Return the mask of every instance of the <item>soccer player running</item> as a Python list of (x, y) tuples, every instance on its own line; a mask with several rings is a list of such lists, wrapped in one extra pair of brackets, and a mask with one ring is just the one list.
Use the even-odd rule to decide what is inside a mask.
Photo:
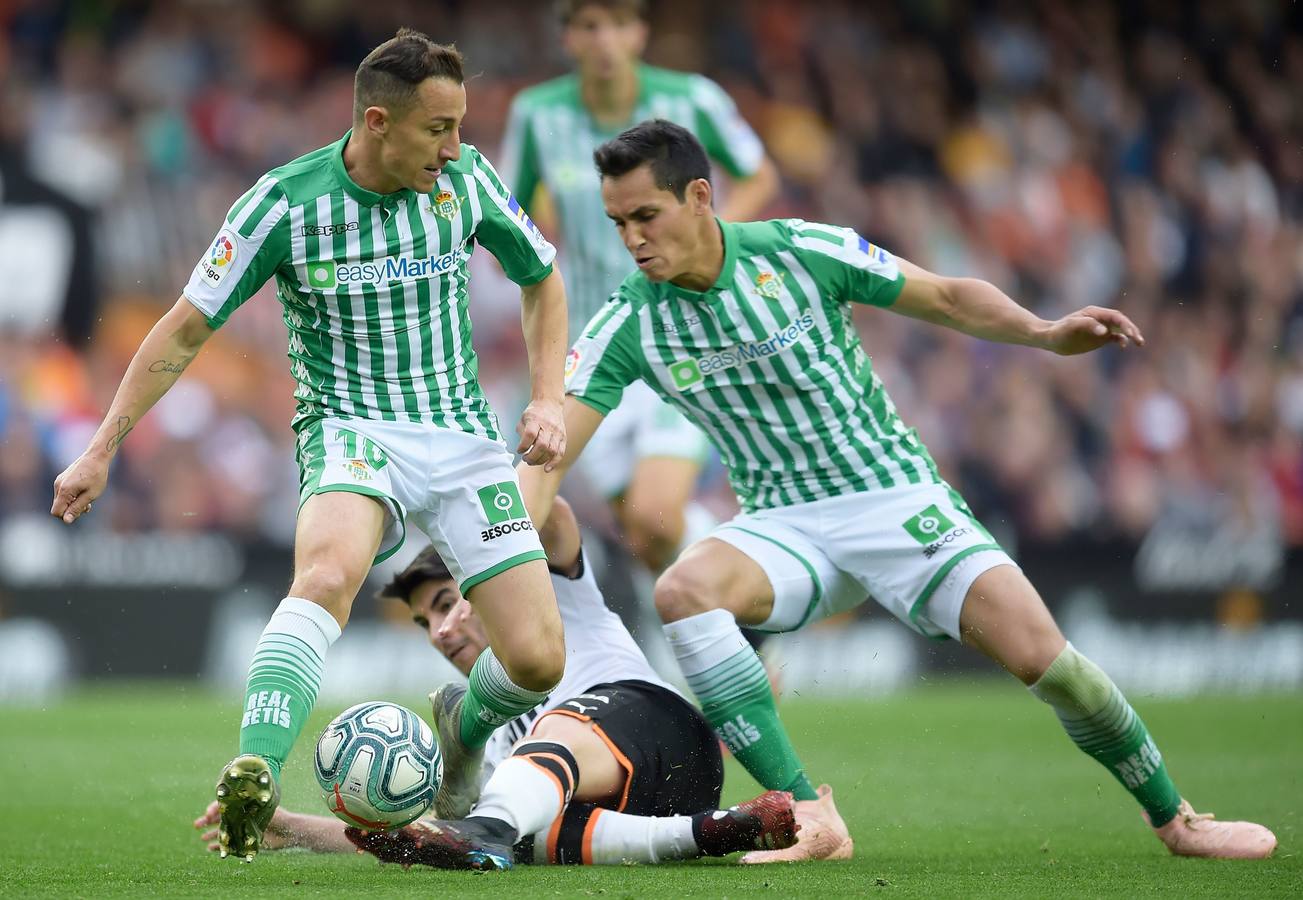
[[(485, 789), (470, 819), (452, 822), (424, 819), (393, 832), (359, 832), (333, 816), (309, 815), (278, 809), (268, 825), (268, 848), (296, 846), (324, 852), (354, 851), (356, 844), (385, 861), (461, 869), (505, 869), (516, 863), (594, 864), (645, 863), (723, 855), (759, 847), (784, 848), (796, 841), (791, 794), (771, 791), (728, 810), (717, 810), (724, 775), (718, 741), (702, 715), (656, 675), (619, 619), (606, 605), (582, 552), (578, 524), (568, 505), (560, 498), (540, 533), (566, 634), (567, 662), (565, 676), (544, 702), (496, 731), (485, 752)], [(431, 644), (465, 675), (488, 643), (482, 622), (461, 600), (456, 582), (434, 547), (428, 547), (380, 592), (406, 602), (414, 622), (426, 632)], [(218, 822), (216, 801), (194, 824), (202, 830)], [(215, 830), (201, 835), (217, 850)]]
[[(732, 180), (723, 217), (734, 221), (755, 218), (776, 193), (778, 177), (760, 142), (724, 91), (706, 77), (656, 68), (640, 62), (649, 35), (642, 0), (561, 0), (557, 5), (565, 50), (575, 62), (576, 72), (526, 89), (513, 100), (504, 139), (501, 172), (512, 193), (546, 226), (553, 215), (533, 204), (540, 187), (545, 190), (562, 235), (572, 334), (576, 336), (631, 271), (629, 255), (606, 219), (592, 157), (598, 146), (639, 121), (657, 116), (675, 121), (698, 136), (710, 157)], [(642, 384), (634, 384), (595, 435), (580, 467), (585, 480), (611, 503), (627, 549), (652, 572), (660, 572), (686, 543), (707, 533), (715, 519), (691, 499), (709, 447), (704, 434)]]
[(1053, 708), (1073, 743), (1104, 765), (1138, 801), (1159, 838), (1176, 855), (1265, 858), (1277, 844), (1269, 829), (1247, 822), (1220, 822), (1196, 813), (1178, 792), (1146, 727), (1107, 675), (1066, 641), (1035, 589), (941, 476), (915, 431), (904, 425), (871, 366), (852, 324), (849, 303), (866, 303), (983, 338), (1070, 355), (1144, 342), (1137, 327), (1117, 310), (1090, 306), (1055, 321), (1041, 320), (980, 279), (939, 277), (892, 255), (847, 228), (789, 220), (730, 224), (714, 217), (708, 167), (699, 142), (677, 124), (657, 120), (639, 124), (597, 150), (605, 208), (639, 268), (594, 319), (573, 349), (565, 413), (569, 448), (560, 466), (521, 473), (525, 502), (538, 521), (545, 521), (558, 481), (628, 385), (640, 379), (707, 431), (720, 451), (744, 511), (685, 552), (658, 580), (654, 597), (671, 647), (706, 716), (741, 763), (766, 788), (790, 791), (797, 797), (798, 844), (786, 850), (748, 854), (744, 863), (849, 856), (853, 845), (826, 786), (815, 793), (777, 715), (761, 663), (739, 633), (738, 623), (769, 631), (790, 631), (859, 604), (867, 595), (924, 636), (959, 639), (992, 658)]
[(447, 773), (437, 802), (446, 815), (464, 815), (478, 787), (479, 756), (493, 729), (538, 704), (561, 678), (564, 665), (563, 633), (542, 549), (521, 502), (510, 456), (478, 383), (467, 306), (467, 261), (477, 242), (493, 253), (522, 291), (522, 325), (530, 361), (532, 400), (521, 417), (519, 451), (528, 465), (551, 465), (565, 449), (561, 405), (566, 325), (565, 286), (551, 264), (555, 254), (479, 152), (459, 139), (467, 101), (460, 53), (406, 28), (371, 52), (356, 70), (353, 127), (339, 140), (269, 172), (235, 203), (179, 299), (143, 340), (89, 448), (56, 479), (52, 514), (72, 524), (104, 490), (111, 461), (133, 426), (174, 383), (211, 335), (272, 276), (284, 311), (297, 407), (294, 421), (301, 486), (291, 588), (267, 624), (251, 660), (237, 757), (220, 772), (221, 854), (252, 860), (279, 799), (279, 773), (314, 704), (327, 652), (348, 620), (353, 599), (372, 565), (400, 548), (409, 519), (429, 535), (484, 625), (489, 643), (470, 672), (469, 687), (446, 692), (435, 715)]

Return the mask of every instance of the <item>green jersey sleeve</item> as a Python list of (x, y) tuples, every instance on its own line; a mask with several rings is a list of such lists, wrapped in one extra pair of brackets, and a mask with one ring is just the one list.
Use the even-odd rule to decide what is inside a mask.
[(625, 387), (642, 377), (641, 344), (638, 329), (638, 317), (631, 303), (617, 292), (594, 316), (570, 352), (566, 362), (566, 393), (606, 415), (618, 405)]
[(696, 75), (691, 78), (691, 97), (695, 114), (695, 132), (709, 156), (718, 163), (733, 177), (749, 177), (758, 171), (763, 161), (764, 151), (761, 141), (738, 111), (734, 102), (718, 84), (703, 76)]
[(853, 230), (845, 227), (805, 222), (801, 220), (788, 220), (792, 243), (799, 258), (813, 274), (825, 299), (837, 302), (853, 302), (885, 307), (894, 303), (904, 285), (905, 280), (894, 257), (884, 249), (873, 244)]
[(291, 256), (288, 219), (289, 204), (284, 191), (275, 177), (269, 175), (260, 180), (232, 206), (212, 243), (196, 265), (183, 292), (184, 296), (205, 315), (210, 326), (218, 329), (235, 310), (256, 293)]
[(481, 213), (475, 234), (476, 239), (496, 257), (509, 279), (519, 285), (526, 286), (537, 283), (551, 273), (556, 253), (555, 247), (549, 243), (503, 183), (490, 163), (472, 147), (465, 147), (464, 152), (473, 154), (470, 163)]
[(511, 105), (502, 145), (500, 172), (507, 189), (528, 209), (532, 203), (541, 178), (538, 163), (538, 149), (535, 139), (531, 104), (525, 97), (518, 95)]

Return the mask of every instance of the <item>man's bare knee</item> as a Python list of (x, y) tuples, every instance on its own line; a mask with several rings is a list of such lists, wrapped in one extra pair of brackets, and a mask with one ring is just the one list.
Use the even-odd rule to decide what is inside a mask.
[(668, 623), (677, 621), (721, 607), (719, 593), (696, 573), (691, 566), (677, 564), (672, 566), (657, 579), (654, 590), (654, 603), (662, 621)]
[(650, 569), (657, 571), (663, 569), (673, 560), (673, 556), (682, 541), (683, 531), (682, 514), (674, 521), (670, 521), (659, 511), (647, 512), (626, 508), (621, 518), (624, 542), (629, 552)]
[(311, 563), (302, 570), (296, 573), (290, 590), (290, 595), (315, 602), (331, 612), (342, 624), (347, 621), (355, 593), (365, 575), (351, 570), (340, 562), (323, 560)]
[(508, 675), (514, 683), (527, 690), (539, 692), (550, 690), (559, 683), (564, 673), (565, 654), (563, 641), (540, 640), (524, 649), (511, 652), (506, 656), (499, 653), (499, 659)]

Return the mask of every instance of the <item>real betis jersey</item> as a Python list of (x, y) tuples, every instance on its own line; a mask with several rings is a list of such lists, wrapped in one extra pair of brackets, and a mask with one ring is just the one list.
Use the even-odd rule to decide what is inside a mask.
[(500, 261), (509, 278), (521, 285), (535, 284), (550, 273), (555, 252), (502, 183), (492, 166), (473, 146), (463, 144), (459, 161), (447, 164), (429, 195), (406, 190), (380, 195), (362, 188), (349, 177), (342, 160), (348, 136), (269, 172), (234, 204), (208, 252), (200, 259), (183, 293), (217, 327), (273, 277), (289, 335), (289, 355), (298, 405), (293, 427), (319, 416), (424, 422), (500, 440), (497, 424), (478, 383), (467, 297), (468, 263), (476, 243), (482, 244)]
[(703, 294), (648, 280), (641, 271), (630, 275), (588, 326), (567, 360), (567, 392), (606, 415), (618, 404), (624, 387), (640, 378), (705, 432), (719, 450), (743, 509), (748, 512), (911, 483), (942, 481), (917, 433), (903, 425), (861, 345), (851, 319), (850, 302), (889, 306), (905, 283), (894, 257), (847, 228), (791, 220), (720, 225), (725, 250), (718, 281)]
[(513, 100), (503, 144), (502, 171), (506, 184), (528, 209), (540, 182), (555, 202), (565, 254), (564, 267), (573, 336), (577, 334), (633, 268), (631, 257), (604, 211), (593, 154), (597, 147), (644, 119), (665, 118), (693, 131), (711, 158), (733, 177), (748, 177), (760, 169), (764, 147), (720, 86), (705, 77), (640, 65), (638, 69), (639, 96), (629, 121), (609, 130), (599, 127), (581, 101), (579, 77), (570, 74), (527, 89)]

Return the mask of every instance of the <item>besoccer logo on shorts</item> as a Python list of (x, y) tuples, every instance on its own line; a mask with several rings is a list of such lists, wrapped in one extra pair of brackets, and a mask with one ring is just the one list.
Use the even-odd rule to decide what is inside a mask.
[(506, 481), (480, 488), (477, 493), (489, 527), (481, 531), (481, 542), (488, 542), (513, 533), (534, 531), (534, 527), (521, 498), (516, 483), (512, 481)]
[(490, 525), (527, 518), (527, 513), (516, 484), (510, 480), (480, 488), (478, 496), (487, 520)]
[(938, 540), (956, 526), (934, 503), (908, 520), (903, 525), (904, 529), (921, 544), (926, 546)]

